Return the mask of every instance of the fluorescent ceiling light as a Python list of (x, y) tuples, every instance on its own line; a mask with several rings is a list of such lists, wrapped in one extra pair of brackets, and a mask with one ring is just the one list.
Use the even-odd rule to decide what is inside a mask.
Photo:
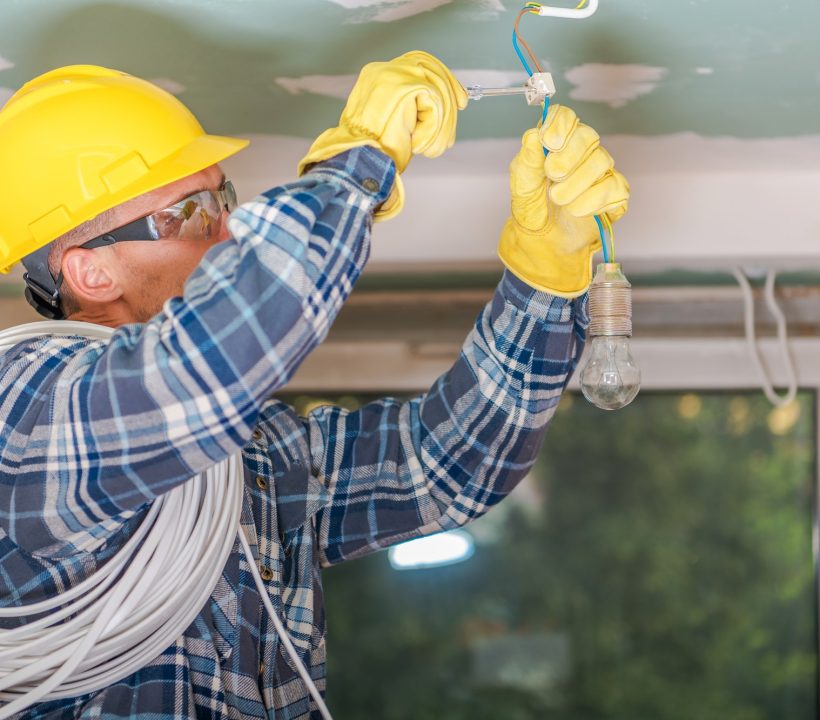
[(417, 539), (403, 543), (390, 549), (388, 555), (392, 567), (399, 570), (422, 569), (444, 566), (464, 561), (470, 558), (474, 552), (474, 542), (470, 534), (461, 530), (455, 530)]

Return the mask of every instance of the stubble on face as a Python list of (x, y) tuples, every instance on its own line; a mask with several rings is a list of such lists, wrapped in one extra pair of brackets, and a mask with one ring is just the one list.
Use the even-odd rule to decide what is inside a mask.
[[(214, 237), (193, 240), (189, 239), (118, 243), (110, 247), (116, 255), (125, 300), (129, 305), (134, 322), (146, 322), (161, 311), (166, 301), (173, 297), (182, 295), (186, 281), (195, 270), (208, 250), (229, 236), (226, 226), (227, 218), (223, 216), (223, 222), (219, 233)], [(183, 192), (193, 192), (205, 188), (216, 189), (222, 183), (223, 174), (217, 165), (182, 181)], [(157, 210), (166, 207), (180, 199), (180, 191), (172, 186), (156, 201)]]

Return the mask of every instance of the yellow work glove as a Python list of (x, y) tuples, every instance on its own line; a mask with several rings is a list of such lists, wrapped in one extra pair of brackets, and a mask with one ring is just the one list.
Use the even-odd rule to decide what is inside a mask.
[[(405, 170), (414, 153), (436, 158), (455, 143), (457, 111), (466, 107), (468, 99), (465, 90), (443, 63), (428, 53), (416, 50), (387, 62), (368, 64), (363, 68), (340, 117), (339, 126), (328, 130), (319, 136), (298, 166), (300, 177), (312, 164), (325, 160), (357, 146), (368, 145), (379, 149), (394, 160), (399, 173)], [(404, 191), (401, 179), (397, 177), (390, 196), (376, 213), (376, 220), (385, 220), (399, 213), (404, 203)]]
[[(576, 114), (565, 106), (552, 106), (544, 127), (524, 133), (521, 150), (510, 166), (512, 213), (502, 232), (498, 252), (503, 263), (511, 272), (534, 288), (562, 297), (571, 298), (583, 295), (592, 281), (592, 256), (601, 249), (600, 233), (593, 216), (606, 214), (613, 223), (626, 213), (630, 191), (626, 178), (615, 170), (612, 157), (600, 144), (599, 135), (590, 127), (580, 122)], [(544, 158), (544, 147), (550, 154)]]

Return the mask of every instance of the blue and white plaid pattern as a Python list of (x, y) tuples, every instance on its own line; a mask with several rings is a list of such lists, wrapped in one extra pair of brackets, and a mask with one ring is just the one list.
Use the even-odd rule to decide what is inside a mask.
[[(455, 365), (426, 394), (405, 403), (386, 398), (354, 412), (323, 406), (305, 418), (272, 397), (325, 335), (367, 260), (372, 209), (388, 196), (395, 171), (386, 156), (363, 147), (317, 166), (298, 182), (274, 189), (237, 209), (229, 222), (234, 239), (211, 249), (182, 296), (168, 301), (161, 314), (146, 324), (121, 327), (108, 345), (80, 338), (46, 338), (17, 345), (0, 360), (0, 587), (4, 606), (35, 602), (77, 584), (114, 554), (140, 522), (151, 500), (242, 447), (246, 482), (242, 521), (268, 582), (270, 596), (320, 689), (325, 684), (325, 629), (320, 568), (411, 538), (459, 526), (481, 515), (510, 491), (532, 466), (548, 424), (582, 348), (587, 321), (584, 300), (571, 302), (538, 293), (508, 273), (476, 323)], [(94, 695), (39, 704), (19, 718), (313, 718), (319, 716), (265, 614), (247, 565), (237, 543), (208, 605), (175, 643), (141, 671)]]

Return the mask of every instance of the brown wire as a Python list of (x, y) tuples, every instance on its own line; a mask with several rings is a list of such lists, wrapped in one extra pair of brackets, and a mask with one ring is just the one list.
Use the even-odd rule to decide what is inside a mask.
[(537, 72), (542, 73), (543, 71), (537, 58), (528, 44), (521, 35), (519, 28), (520, 21), (524, 15), (530, 13), (529, 9), (526, 8), (521, 10), (516, 19), (514, 27), (519, 44), (526, 50), (533, 62)]

